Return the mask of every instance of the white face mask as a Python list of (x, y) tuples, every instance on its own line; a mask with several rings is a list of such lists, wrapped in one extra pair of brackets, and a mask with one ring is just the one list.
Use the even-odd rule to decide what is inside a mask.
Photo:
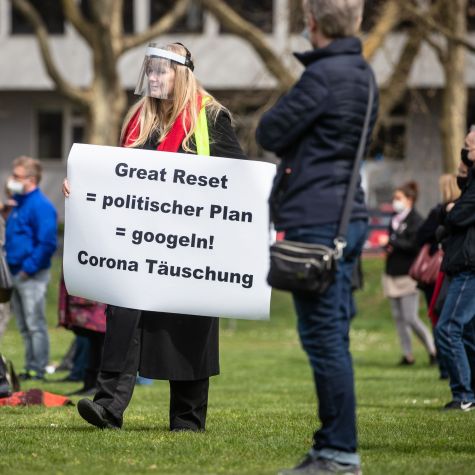
[(14, 195), (17, 194), (24, 194), (24, 184), (11, 178), (11, 179), (8, 180), (7, 185), (7, 189), (10, 193)]
[(406, 207), (403, 201), (399, 200), (393, 200), (392, 204), (393, 208), (396, 213), (401, 213), (406, 210)]

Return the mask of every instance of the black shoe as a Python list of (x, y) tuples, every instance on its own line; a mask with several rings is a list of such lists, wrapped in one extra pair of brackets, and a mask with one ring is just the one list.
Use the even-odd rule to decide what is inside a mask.
[(361, 468), (357, 465), (343, 464), (327, 459), (319, 458), (315, 459), (311, 454), (308, 454), (301, 463), (292, 469), (289, 469), (279, 472), (279, 475), (329, 475), (333, 474), (348, 475), (362, 475)]
[(88, 399), (82, 399), (78, 402), (77, 407), (78, 411), (81, 417), (89, 423), (101, 429), (120, 429), (121, 427), (113, 417), (108, 412), (105, 408), (98, 404)]
[(96, 387), (88, 388), (82, 387), (81, 389), (65, 394), (68, 396), (93, 396), (95, 395), (97, 391)]
[(475, 404), (474, 402), (464, 401), (459, 401), (453, 400), (445, 405), (442, 410), (444, 411), (455, 410), (460, 410), (464, 412), (468, 412), (475, 409)]
[(32, 376), (28, 371), (24, 371), (24, 372), (18, 374), (18, 379), (21, 381), (26, 381), (31, 379), (32, 377)]
[(40, 374), (35, 371), (26, 371), (19, 374), (18, 375), (18, 379), (21, 381), (30, 381), (28, 380), (37, 381), (45, 381), (45, 379), (44, 375)]
[(415, 362), (415, 360), (411, 360), (404, 356), (402, 358), (398, 364), (400, 366), (409, 366), (414, 364)]

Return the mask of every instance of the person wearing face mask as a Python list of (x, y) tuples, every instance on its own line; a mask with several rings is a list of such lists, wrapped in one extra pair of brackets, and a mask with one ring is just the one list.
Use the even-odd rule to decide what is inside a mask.
[(414, 182), (408, 182), (395, 189), (392, 202), (394, 213), (389, 226), (389, 236), (386, 248), (386, 256), (385, 271), (383, 275), (383, 288), (385, 296), (389, 298), (393, 317), (395, 321), (403, 355), (399, 365), (411, 365), (415, 362), (412, 349), (412, 331), (420, 339), (429, 354), (429, 360), (432, 365), (436, 359), (436, 351), (431, 333), (418, 316), (419, 302), (419, 293), (416, 282), (408, 274), (409, 270), (419, 251), (417, 240), (417, 234), (423, 220), (414, 207), (418, 194), (418, 185)]
[(57, 247), (57, 215), (54, 206), (39, 188), (42, 172), (41, 161), (21, 155), (13, 161), (13, 171), (7, 183), (7, 189), (16, 205), (9, 214), (6, 223), (5, 244), (6, 258), (13, 278), (12, 311), (16, 317), (17, 323), (25, 345), (25, 370), (19, 375), (21, 379), (43, 379), (49, 358), (49, 342), (45, 312), (45, 300), (47, 287), (50, 277), (51, 259)]
[(444, 406), (443, 410), (455, 410), (465, 412), (475, 409), (475, 231), (475, 177), (473, 164), (475, 160), (475, 131), (473, 127), (465, 139), (465, 147), (461, 153), (461, 161), (458, 168), (458, 182), (462, 192), (460, 199), (445, 206), (442, 213), (443, 230), (441, 234), (444, 253), (441, 269), (450, 280), (443, 307), (438, 320), (435, 332), (440, 357), (448, 370), (450, 388), (453, 399)]
[[(102, 360), (94, 400), (82, 399), (78, 402), (78, 412), (85, 421), (101, 429), (121, 429), (123, 422), (123, 415), (132, 397), (137, 375), (153, 379), (168, 380), (170, 388), (170, 406), (169, 419), (171, 431), (205, 431), (210, 377), (219, 374), (219, 357), (218, 342), (219, 322), (217, 318), (142, 311), (108, 305), (106, 311), (106, 330)], [(233, 130), (230, 113), (199, 84), (193, 73), (194, 67), (190, 51), (179, 42), (160, 47), (153, 43), (148, 46), (135, 93), (143, 97), (129, 111), (125, 118), (120, 140), (121, 146), (157, 151), (246, 159)], [(62, 189), (66, 197), (72, 192), (66, 179)]]

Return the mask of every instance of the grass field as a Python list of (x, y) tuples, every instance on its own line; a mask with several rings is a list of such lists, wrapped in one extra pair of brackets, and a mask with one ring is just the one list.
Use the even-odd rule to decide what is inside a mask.
[[(73, 407), (47, 409), (37, 408), (0, 408), (0, 474), (46, 473), (51, 474), (209, 474), (257, 475), (274, 474), (280, 468), (294, 465), (309, 447), (316, 424), (316, 405), (310, 370), (296, 336), (294, 315), (289, 297), (281, 292), (273, 295), (271, 322), (221, 321), (221, 376), (212, 379), (206, 433), (168, 433), (168, 386), (166, 381), (136, 388), (133, 400), (126, 414), (123, 430), (111, 432), (95, 429), (81, 420)], [(442, 413), (439, 408), (450, 399), (447, 381), (439, 381), (437, 370), (428, 366), (428, 359), (420, 344), (416, 343), (416, 365), (409, 368), (396, 367), (400, 354), (388, 304), (381, 294), (379, 285), (382, 263), (378, 258), (364, 261), (366, 288), (357, 294), (359, 312), (354, 322), (351, 337), (355, 365), (358, 406), (359, 441), (365, 475), (399, 474), (404, 475), (475, 474), (475, 413)], [(58, 362), (73, 337), (68, 331), (55, 328), (57, 283), (59, 262), (56, 262), (48, 303), (52, 360)], [(0, 346), (0, 350), (13, 360), (18, 370), (22, 367), (23, 347), (13, 321)], [(78, 385), (50, 382), (42, 385), (45, 390), (61, 393), (76, 389)], [(65, 373), (51, 376), (51, 380), (62, 377)], [(25, 384), (25, 388), (39, 385)]]

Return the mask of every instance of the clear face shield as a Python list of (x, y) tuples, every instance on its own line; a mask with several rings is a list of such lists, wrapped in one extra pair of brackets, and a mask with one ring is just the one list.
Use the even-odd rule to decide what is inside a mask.
[(144, 61), (141, 70), (135, 92), (136, 95), (152, 97), (158, 99), (173, 99), (173, 95), (175, 78), (175, 73), (177, 65), (181, 65), (186, 66), (193, 70), (193, 64), (191, 60), (191, 54), (187, 51), (186, 57), (163, 48), (159, 48), (149, 44), (147, 48)]

